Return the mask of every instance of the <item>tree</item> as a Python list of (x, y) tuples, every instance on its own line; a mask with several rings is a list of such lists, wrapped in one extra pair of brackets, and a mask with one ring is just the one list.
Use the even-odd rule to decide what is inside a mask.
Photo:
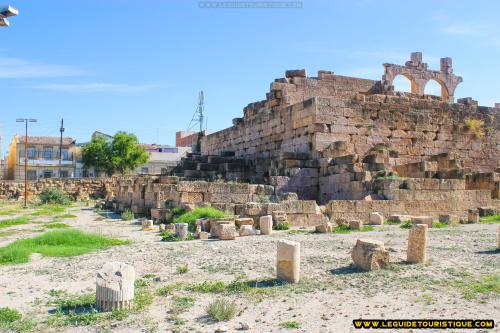
[(134, 134), (130, 134), (125, 132), (118, 132), (114, 137), (111, 146), (111, 163), (113, 170), (123, 174), (132, 170), (145, 163), (149, 160), (149, 156), (145, 149), (140, 146), (137, 138)]
[(142, 164), (146, 163), (149, 159), (148, 153), (139, 145), (137, 137), (133, 134), (124, 132), (118, 132), (110, 143), (105, 139), (101, 137), (96, 137), (87, 145), (82, 150), (82, 158), (84, 166), (87, 168), (93, 167), (97, 173), (104, 171), (108, 175), (118, 172), (123, 174), (132, 170)]
[(110, 166), (110, 145), (107, 140), (102, 137), (95, 137), (89, 144), (85, 145), (82, 149), (82, 160), (85, 168), (89, 168), (93, 167), (97, 175), (101, 172), (105, 172), (109, 174)]

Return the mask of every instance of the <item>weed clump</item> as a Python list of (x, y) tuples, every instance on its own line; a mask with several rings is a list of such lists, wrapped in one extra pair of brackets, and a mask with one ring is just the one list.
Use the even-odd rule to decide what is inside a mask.
[(212, 207), (198, 207), (193, 210), (189, 212), (186, 212), (179, 216), (173, 219), (173, 223), (188, 223), (190, 232), (195, 230), (195, 220), (202, 218), (226, 218), (230, 215), (227, 213)]
[(228, 300), (223, 298), (219, 298), (209, 304), (206, 309), (208, 316), (214, 320), (219, 321), (227, 321), (231, 319), (235, 316), (236, 312), (236, 305), (232, 302)]
[(130, 221), (134, 219), (134, 215), (132, 211), (129, 209), (125, 209), (121, 214), (121, 216), (122, 220), (126, 221)]
[(48, 204), (69, 205), (73, 201), (71, 197), (65, 192), (62, 190), (55, 188), (44, 188), (39, 196), (40, 203), (44, 204)]

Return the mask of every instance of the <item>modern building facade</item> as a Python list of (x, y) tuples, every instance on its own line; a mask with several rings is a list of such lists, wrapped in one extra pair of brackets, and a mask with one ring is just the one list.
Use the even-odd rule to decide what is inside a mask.
[(133, 173), (140, 174), (160, 174), (165, 173), (177, 166), (183, 156), (184, 158), (188, 152), (191, 152), (191, 147), (172, 147), (167, 145), (147, 144), (140, 145), (148, 152), (149, 156), (149, 161), (136, 169)]
[[(64, 178), (71, 177), (82, 177), (82, 165), (79, 161), (79, 149), (76, 147), (75, 142), (71, 137), (63, 137), (62, 141), (62, 145), (59, 137), (41, 136), (28, 136), (27, 152), (28, 162), (28, 179), (33, 180), (41, 178), (47, 178), (60, 177)], [(8, 149), (7, 164), (7, 179), (14, 180), (23, 180), (25, 177), (25, 147), (26, 137), (15, 135)]]

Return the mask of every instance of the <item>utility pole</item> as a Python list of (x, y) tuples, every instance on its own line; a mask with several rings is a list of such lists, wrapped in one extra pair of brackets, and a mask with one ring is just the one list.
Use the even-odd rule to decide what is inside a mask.
[(64, 128), (63, 123), (63, 119), (61, 119), (60, 136), (59, 154), (59, 178), (62, 178), (62, 172), (61, 168), (62, 162), (62, 152), (63, 134), (65, 129)]
[(19, 118), (15, 120), (17, 121), (15, 122), (24, 122), (25, 124), (25, 164), (25, 187), (24, 204), (24, 208), (28, 208), (28, 192), (29, 194), (28, 187), (29, 186), (28, 179), (28, 123), (31, 122), (37, 122), (37, 120), (35, 119), (23, 118)]

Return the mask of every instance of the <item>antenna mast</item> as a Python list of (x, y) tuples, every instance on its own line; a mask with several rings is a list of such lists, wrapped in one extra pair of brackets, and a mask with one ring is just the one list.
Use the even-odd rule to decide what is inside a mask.
[(188, 131), (194, 128), (195, 126), (199, 124), (199, 129), (200, 133), (203, 132), (204, 112), (204, 92), (200, 90), (198, 97), (198, 106), (188, 127)]

